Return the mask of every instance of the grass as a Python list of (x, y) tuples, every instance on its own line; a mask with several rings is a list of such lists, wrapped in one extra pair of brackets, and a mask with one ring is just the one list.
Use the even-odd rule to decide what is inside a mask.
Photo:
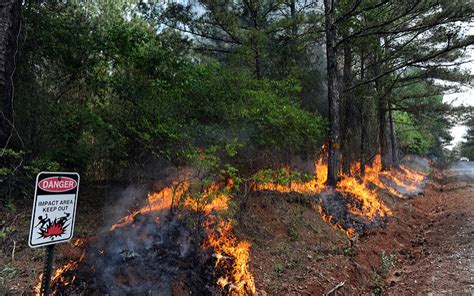
[(395, 254), (391, 254), (387, 255), (383, 249), (381, 252), (381, 268), (380, 272), (381, 276), (385, 279), (390, 271), (391, 269), (395, 267), (395, 262), (396, 256)]
[(381, 295), (382, 291), (382, 281), (386, 279), (391, 269), (395, 267), (395, 263), (396, 255), (394, 254), (387, 254), (384, 249), (383, 251), (382, 249), (380, 256), (380, 260), (381, 264), (379, 269), (378, 272), (375, 272), (373, 282), (374, 280), (374, 284), (372, 286), (373, 293), (376, 295)]
[(280, 276), (284, 273), (285, 269), (284, 265), (280, 263), (276, 263), (273, 267), (273, 272), (279, 276)]
[(15, 279), (18, 275), (18, 270), (15, 268), (9, 265), (5, 265), (1, 271), (0, 269), (0, 283), (4, 286), (7, 281)]

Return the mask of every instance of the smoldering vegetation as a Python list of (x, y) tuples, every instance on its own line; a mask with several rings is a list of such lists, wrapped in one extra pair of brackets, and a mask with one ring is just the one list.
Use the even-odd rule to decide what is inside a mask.
[[(74, 263), (73, 267), (65, 270), (52, 282), (52, 290), (55, 295), (192, 295), (222, 295), (216, 284), (218, 275), (214, 269), (215, 260), (211, 251), (201, 248), (199, 242), (203, 237), (197, 237), (190, 226), (191, 213), (187, 210), (171, 211), (167, 200), (163, 200), (163, 208), (143, 213), (139, 212), (132, 214), (134, 209), (151, 206), (143, 203), (147, 200), (147, 190), (144, 186), (134, 185), (124, 188), (115, 188), (110, 195), (115, 201), (112, 207), (106, 210), (108, 228), (98, 226), (96, 235), (88, 239), (84, 247), (82, 258)], [(117, 224), (110, 228), (114, 222), (123, 221), (123, 217), (131, 217), (126, 223)], [(201, 236), (206, 235), (202, 229)]]
[(189, 230), (186, 215), (172, 214), (166, 209), (155, 213), (137, 214), (129, 224), (101, 234), (89, 240), (84, 252), (84, 258), (78, 263), (77, 268), (65, 271), (52, 287), (57, 295), (220, 295), (219, 289), (213, 284), (217, 278), (213, 270), (214, 260), (210, 253), (197, 247), (194, 237)]

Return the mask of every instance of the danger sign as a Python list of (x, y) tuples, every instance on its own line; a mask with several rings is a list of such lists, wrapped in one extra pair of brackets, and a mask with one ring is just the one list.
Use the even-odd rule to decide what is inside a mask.
[(40, 172), (37, 177), (35, 193), (29, 237), (29, 246), (33, 248), (67, 241), (71, 239), (73, 235), (75, 216), (80, 178), (77, 173), (49, 172)]

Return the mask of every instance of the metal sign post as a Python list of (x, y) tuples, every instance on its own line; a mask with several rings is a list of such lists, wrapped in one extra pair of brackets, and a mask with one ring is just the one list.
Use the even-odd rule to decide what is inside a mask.
[(54, 255), (54, 251), (55, 245), (50, 245), (46, 246), (46, 254), (43, 272), (43, 276), (41, 284), (40, 295), (43, 296), (48, 296), (51, 278), (52, 268)]
[(54, 255), (54, 250), (55, 244), (70, 241), (73, 235), (80, 177), (78, 173), (56, 172), (40, 172), (37, 177), (28, 243), (31, 248), (46, 246), (46, 254), (42, 280), (40, 290), (40, 295), (48, 296), (49, 292)]

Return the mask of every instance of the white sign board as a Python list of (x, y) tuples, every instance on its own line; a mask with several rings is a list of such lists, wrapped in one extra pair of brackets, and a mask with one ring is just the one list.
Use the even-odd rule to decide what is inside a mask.
[(37, 175), (34, 200), (29, 237), (28, 243), (31, 248), (54, 244), (62, 242), (69, 241), (73, 236), (75, 217), (77, 202), (80, 176), (76, 173), (54, 172), (42, 172)]

